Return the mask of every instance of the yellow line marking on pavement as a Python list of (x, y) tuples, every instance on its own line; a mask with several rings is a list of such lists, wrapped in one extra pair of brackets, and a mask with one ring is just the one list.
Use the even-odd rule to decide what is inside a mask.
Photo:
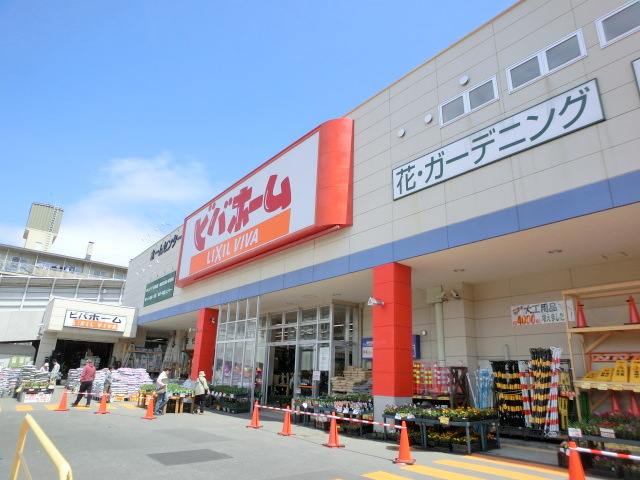
[[(436, 478), (447, 480), (479, 480), (479, 477), (470, 476), (465, 474), (461, 474), (439, 469), (417, 465), (402, 467), (403, 470), (405, 470), (430, 476)], [(511, 477), (514, 478), (520, 478), (518, 477)]]
[(106, 405), (106, 409), (108, 410), (113, 409), (117, 409), (118, 407), (110, 405)]
[(512, 478), (516, 478), (519, 480), (547, 480), (543, 477), (517, 472), (511, 472), (503, 469), (481, 465), (476, 465), (464, 462), (452, 460), (436, 460), (434, 463), (465, 469), (469, 469), (475, 471), (501, 477)]
[(361, 476), (369, 478), (376, 480), (411, 480), (406, 477), (401, 476), (389, 473), (382, 471), (378, 471), (367, 474)]
[(16, 406), (16, 408), (17, 411), (32, 411), (35, 409), (31, 406), (27, 405), (20, 405)]
[(542, 467), (534, 466), (526, 462), (518, 461), (509, 461), (489, 459), (485, 457), (473, 455), (473, 456), (467, 458), (480, 461), (494, 464), (510, 466), (529, 470), (536, 471), (543, 473), (565, 476), (567, 475), (567, 469), (563, 469), (559, 467)]
[[(140, 408), (136, 405), (128, 403), (121, 403), (123, 404), (119, 404), (119, 408), (121, 406), (122, 407), (132, 409), (136, 409)], [(116, 406), (115, 408), (117, 408)]]
[(45, 405), (45, 408), (51, 411), (54, 410), (55, 410), (59, 407), (56, 405)]

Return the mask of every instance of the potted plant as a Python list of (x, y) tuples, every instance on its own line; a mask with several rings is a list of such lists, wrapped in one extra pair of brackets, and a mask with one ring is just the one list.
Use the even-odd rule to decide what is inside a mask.
[(592, 472), (607, 478), (622, 478), (622, 463), (620, 459), (603, 455), (594, 455), (592, 461), (592, 465), (590, 469)]

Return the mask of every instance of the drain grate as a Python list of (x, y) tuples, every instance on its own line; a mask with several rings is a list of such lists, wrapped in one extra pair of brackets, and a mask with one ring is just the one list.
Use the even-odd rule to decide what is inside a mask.
[(148, 454), (149, 457), (165, 465), (183, 465), (202, 462), (232, 458), (228, 455), (208, 449), (199, 449), (197, 450), (190, 450), (152, 454)]

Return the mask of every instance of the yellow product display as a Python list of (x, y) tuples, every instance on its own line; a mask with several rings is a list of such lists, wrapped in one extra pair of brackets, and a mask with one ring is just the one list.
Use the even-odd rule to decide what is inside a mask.
[(632, 360), (631, 365), (629, 379), (629, 383), (638, 384), (640, 384), (640, 360)]
[(611, 381), (614, 382), (627, 383), (629, 379), (629, 368), (628, 363), (624, 360), (618, 360), (615, 365), (614, 370)]
[(613, 374), (613, 367), (603, 367), (599, 372), (597, 377), (596, 379), (597, 381), (606, 382), (610, 382)]
[(597, 380), (598, 376), (598, 372), (596, 371), (589, 371), (582, 379), (582, 381), (592, 381)]

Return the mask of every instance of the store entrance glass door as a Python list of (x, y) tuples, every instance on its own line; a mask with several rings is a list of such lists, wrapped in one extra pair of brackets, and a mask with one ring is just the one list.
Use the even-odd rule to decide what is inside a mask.
[(296, 366), (296, 371), (294, 379), (294, 396), (317, 396), (317, 382), (313, 380), (313, 375), (316, 368), (317, 359), (316, 358), (316, 349), (315, 345), (300, 345), (298, 348)]

